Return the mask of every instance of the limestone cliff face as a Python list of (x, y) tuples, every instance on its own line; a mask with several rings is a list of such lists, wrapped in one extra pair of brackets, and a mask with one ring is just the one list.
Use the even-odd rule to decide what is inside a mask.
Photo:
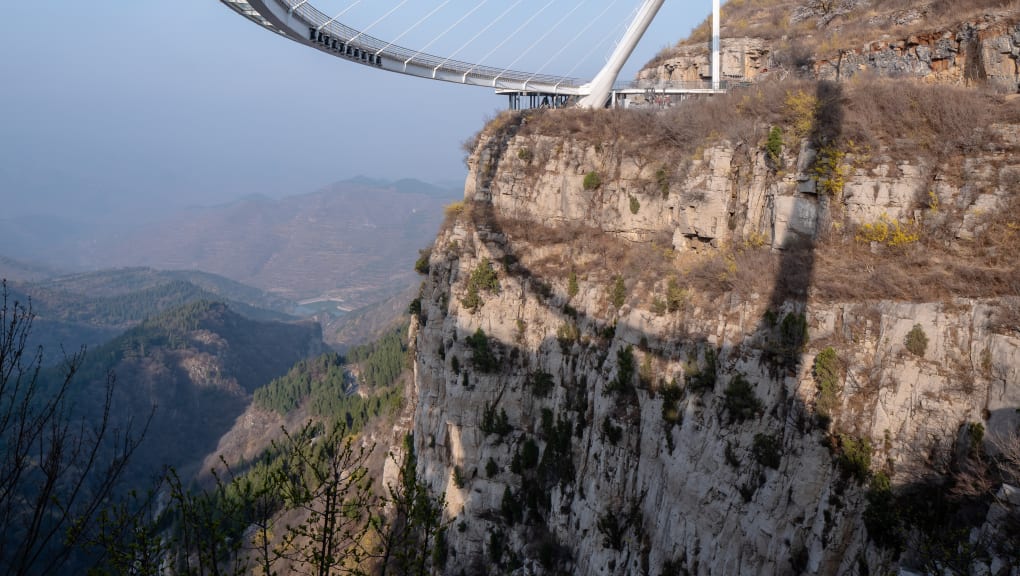
[[(718, 290), (694, 295), (671, 286), (671, 278), (685, 279), (684, 258), (712, 257), (750, 238), (777, 249), (824, 235), (833, 227), (913, 217), (919, 195), (931, 191), (954, 217), (956, 235), (981, 233), (981, 213), (1004, 206), (1016, 192), (1001, 175), (1018, 168), (1009, 151), (1020, 147), (1014, 128), (995, 127), (1000, 146), (977, 152), (961, 178), (939, 178), (926, 162), (856, 166), (847, 158), (848, 176), (840, 198), (821, 193), (810, 170), (816, 153), (807, 143), (787, 153), (785, 174), (770, 170), (762, 154), (722, 143), (704, 148), (667, 183), (659, 166), (613, 145), (589, 146), (567, 137), (525, 133), (513, 125), (485, 133), (470, 159), (463, 211), (445, 226), (434, 244), (415, 336), (415, 439), (421, 473), (434, 490), (445, 494), (449, 512), (449, 574), (845, 574), (868, 565), (874, 574), (925, 561), (908, 546), (900, 558), (868, 537), (864, 515), (871, 514), (866, 483), (847, 463), (854, 441), (869, 444), (872, 469), (885, 471), (899, 488), (916, 482), (930, 463), (923, 453), (957, 443), (979, 422), (989, 438), (1015, 431), (1020, 423), (1020, 333), (991, 321), (1015, 302), (1010, 297), (953, 297), (936, 301), (846, 300), (815, 297), (810, 283), (797, 290), (737, 294), (724, 287), (730, 257), (723, 257)], [(819, 417), (819, 384), (811, 367), (817, 355), (830, 346), (839, 356), (838, 393), (824, 423)], [(779, 253), (766, 275), (784, 276), (811, 264)], [(907, 336), (918, 325), (928, 340), (922, 355), (906, 350)], [(979, 523), (973, 534), (995, 535), (998, 525)], [(985, 563), (996, 571), (1010, 561), (999, 558)], [(480, 279), (492, 268), (499, 288)]]
[[(885, 35), (882, 39), (820, 52), (799, 62), (789, 47), (780, 47), (789, 42), (770, 41), (758, 38), (722, 38), (721, 71), (723, 79), (734, 81), (754, 81), (785, 70), (806, 71), (815, 78), (827, 80), (844, 80), (863, 73), (915, 78), (931, 82), (963, 85), (979, 81), (987, 81), (1007, 92), (1016, 93), (1020, 88), (1020, 24), (989, 17), (978, 21), (962, 23), (956, 27), (900, 37)], [(707, 45), (688, 45), (675, 48), (672, 55), (641, 71), (637, 79), (645, 81), (705, 81), (711, 79), (710, 54)]]

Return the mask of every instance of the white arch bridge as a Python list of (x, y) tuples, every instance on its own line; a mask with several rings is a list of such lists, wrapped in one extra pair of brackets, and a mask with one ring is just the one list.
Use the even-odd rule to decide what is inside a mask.
[(347, 26), (317, 9), (307, 0), (219, 0), (256, 24), (294, 41), (348, 61), (392, 72), (430, 79), (491, 88), (500, 93), (568, 98), (576, 98), (580, 106), (601, 107), (618, 94), (645, 93), (650, 87), (658, 94), (714, 93), (724, 91), (719, 79), (719, 24), (720, 0), (713, 0), (712, 82), (660, 82), (648, 87), (631, 82), (617, 83), (619, 73), (663, 4), (666, 0), (644, 0), (623, 37), (603, 69), (590, 81), (571, 77), (526, 72), (461, 61), (400, 46)]

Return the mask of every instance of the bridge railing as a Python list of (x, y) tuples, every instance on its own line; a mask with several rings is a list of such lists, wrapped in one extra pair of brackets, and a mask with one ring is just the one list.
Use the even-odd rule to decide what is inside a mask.
[(354, 45), (369, 52), (407, 64), (454, 74), (469, 75), (478, 79), (489, 80), (495, 83), (500, 80), (518, 82), (530, 82), (567, 87), (575, 87), (584, 84), (584, 80), (568, 77), (530, 73), (470, 63), (437, 56), (392, 44), (359, 31), (334, 20), (307, 2), (303, 3), (298, 0), (278, 0), (280, 4), (302, 20), (309, 26), (320, 29), (323, 33), (346, 43), (353, 41)]
[(731, 83), (726, 81), (721, 81), (716, 88), (711, 81), (674, 81), (652, 80), (634, 80), (632, 81), (619, 81), (614, 84), (613, 90), (617, 91), (628, 90), (659, 90), (688, 91), (692, 92), (699, 91), (709, 91), (715, 89), (725, 91), (732, 87)]

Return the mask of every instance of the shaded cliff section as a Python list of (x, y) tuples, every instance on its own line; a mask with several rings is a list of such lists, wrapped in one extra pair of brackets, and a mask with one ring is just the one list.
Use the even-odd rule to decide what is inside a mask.
[[(573, 111), (500, 116), (486, 127), (471, 158), (464, 202), (452, 207), (429, 257), (415, 333), (414, 433), (420, 474), (449, 503), (450, 574), (515, 573), (553, 574), (874, 573), (950, 560), (999, 569), (1013, 561), (1007, 519), (1017, 513), (999, 494), (1010, 485), (997, 448), (1020, 424), (1018, 298), (1016, 158), (1020, 121), (1013, 104), (994, 96), (968, 94), (987, 115), (978, 136), (951, 131), (971, 111), (934, 107), (941, 119), (899, 118), (903, 111), (872, 106), (884, 94), (957, 102), (953, 89), (873, 84), (844, 90), (829, 83), (763, 85), (661, 114)], [(984, 470), (987, 486), (968, 495), (952, 490), (965, 469)], [(967, 538), (990, 543), (981, 558), (959, 559), (950, 551)], [(942, 495), (940, 513), (922, 519), (917, 512), (918, 494)], [(948, 521), (967, 529), (941, 541), (931, 528)], [(913, 126), (914, 140), (897, 138), (899, 121)], [(952, 558), (933, 559), (936, 548)]]
[(112, 422), (121, 429), (136, 433), (148, 422), (142, 449), (131, 458), (131, 486), (143, 485), (166, 466), (175, 466), (186, 479), (201, 471), (202, 460), (215, 450), (221, 437), (230, 430), (251, 402), (252, 392), (287, 372), (298, 361), (321, 354), (326, 348), (319, 325), (311, 322), (278, 322), (253, 320), (242, 316), (223, 303), (203, 300), (177, 307), (147, 319), (103, 345), (89, 350), (76, 377), (75, 408), (84, 416), (93, 417), (102, 409), (103, 387), (108, 373), (114, 373), (117, 381), (110, 410)]

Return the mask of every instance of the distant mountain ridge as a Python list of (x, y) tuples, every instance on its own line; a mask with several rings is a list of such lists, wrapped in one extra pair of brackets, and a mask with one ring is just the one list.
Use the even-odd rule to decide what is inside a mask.
[(77, 294), (93, 298), (104, 298), (111, 299), (156, 288), (174, 283), (181, 286), (187, 284), (204, 293), (204, 298), (224, 300), (233, 304), (235, 310), (249, 316), (264, 316), (271, 311), (276, 313), (278, 319), (283, 319), (294, 310), (294, 302), (216, 274), (194, 270), (158, 270), (147, 267), (129, 267), (55, 276), (31, 285), (32, 289)]
[(331, 185), (319, 191), (277, 200), (264, 197), (246, 198), (224, 205), (191, 209), (126, 236), (101, 242), (87, 257), (89, 266), (151, 266), (163, 269), (195, 269), (215, 273), (290, 299), (299, 299), (328, 296), (343, 300), (351, 308), (359, 308), (404, 288), (415, 280), (412, 266), (418, 249), (429, 244), (441, 221), (443, 205), (458, 198), (460, 193), (412, 180), (383, 184), (363, 178)]
[(0, 279), (5, 279), (10, 281), (27, 282), (31, 282), (40, 280), (57, 275), (57, 271), (45, 266), (22, 261), (0, 254)]
[(36, 318), (31, 337), (33, 346), (43, 346), (48, 360), (58, 361), (57, 350), (73, 351), (82, 346), (95, 346), (103, 343), (132, 326), (179, 306), (202, 300), (225, 302), (236, 312), (250, 319), (269, 321), (283, 321), (296, 320), (288, 313), (294, 309), (293, 303), (222, 277), (197, 271), (159, 271), (147, 268), (129, 268), (60, 276), (33, 283), (10, 283), (10, 300), (30, 303)]

